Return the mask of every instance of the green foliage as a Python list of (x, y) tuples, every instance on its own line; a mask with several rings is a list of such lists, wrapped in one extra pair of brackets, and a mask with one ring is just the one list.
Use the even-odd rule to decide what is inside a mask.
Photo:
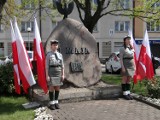
[(0, 90), (0, 94), (6, 94), (11, 93), (9, 94), (14, 93), (14, 89), (15, 91), (13, 81), (14, 80), (13, 77), (13, 64), (10, 62), (2, 65), (0, 65), (0, 86), (1, 84)]
[(158, 77), (156, 77), (152, 80), (148, 80), (148, 83), (147, 81), (146, 85), (148, 92), (149, 96), (153, 98), (160, 98), (160, 78)]
[[(145, 80), (140, 81), (136, 84), (135, 85), (132, 81), (131, 86), (131, 92), (144, 96), (146, 96), (154, 98), (160, 98), (160, 77), (156, 76), (153, 80), (149, 80), (143, 79)], [(108, 84), (112, 84), (119, 85), (121, 84), (121, 79), (122, 79), (121, 75), (110, 75), (104, 74), (101, 79)]]
[(0, 100), (0, 120), (33, 120), (34, 118), (34, 114), (33, 109), (29, 109), (27, 110), (23, 108), (22, 104), (26, 103), (29, 101), (24, 97), (7, 97), (3, 96), (3, 98), (1, 95)]
[(136, 84), (135, 85), (132, 81), (131, 86), (132, 84), (131, 92), (144, 96), (148, 96), (147, 87), (146, 86), (147, 80), (143, 80), (141, 81), (140, 81)]
[[(131, 18), (137, 17), (147, 22), (151, 22), (152, 21), (156, 22), (158, 26), (160, 22), (159, 18), (160, 14), (160, 2), (157, 0), (134, 0), (135, 4), (135, 8), (132, 8), (133, 5), (131, 1), (129, 1), (129, 8), (124, 8), (124, 4), (125, 4), (124, 0), (99, 0), (96, 4), (91, 0), (61, 0), (62, 5), (66, 4), (72, 1), (74, 1), (78, 10), (80, 19), (83, 23), (88, 29), (92, 34), (93, 30), (93, 29), (99, 19), (106, 15), (121, 16), (125, 16)], [(5, 27), (9, 25), (9, 19), (13, 19), (13, 16), (16, 16), (18, 21), (22, 21), (25, 17), (26, 22), (27, 21), (33, 20), (34, 16), (37, 17), (39, 10), (43, 11), (43, 15), (39, 18), (44, 19), (48, 16), (53, 22), (58, 17), (63, 17), (57, 12), (56, 7), (54, 0), (21, 0), (23, 4), (20, 4), (13, 0), (7, 0), (6, 3), (3, 8), (2, 15), (1, 23), (5, 25)], [(31, 8), (27, 7), (27, 10), (25, 7), (27, 6), (32, 6)]]
[(160, 1), (156, 0), (137, 0), (137, 4), (135, 8), (134, 9), (134, 14), (135, 16), (140, 18), (144, 20), (145, 21), (149, 22), (152, 21), (159, 23), (160, 23), (159, 18), (160, 14), (159, 10), (160, 12)]
[(101, 76), (103, 77), (101, 78), (102, 80), (103, 81), (109, 84), (111, 84), (120, 85), (121, 83), (121, 78), (122, 80), (121, 75), (111, 75), (105, 74)]
[(49, 0), (21, 0), (21, 3), (18, 2), (14, 0), (7, 0), (3, 8), (1, 13), (0, 14), (2, 14), (2, 18), (0, 22), (4, 25), (4, 29), (8, 28), (10, 25), (10, 20), (14, 20), (14, 16), (18, 17), (17, 18), (18, 23), (19, 23), (25, 19), (25, 21), (29, 21), (34, 19), (34, 17), (37, 17), (40, 9), (45, 14), (42, 14), (41, 19), (45, 20), (46, 17), (49, 17), (53, 22), (55, 18), (55, 16), (59, 16), (61, 15), (57, 12), (56, 7), (57, 6), (53, 5), (53, 2)]

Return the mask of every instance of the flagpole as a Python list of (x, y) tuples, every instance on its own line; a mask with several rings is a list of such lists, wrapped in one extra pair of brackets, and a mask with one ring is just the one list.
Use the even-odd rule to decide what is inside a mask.
[[(27, 53), (25, 48), (23, 39), (21, 34), (17, 23), (16, 18), (15, 19), (14, 23), (15, 39), (16, 41), (15, 42), (17, 47), (16, 51), (17, 50), (18, 69), (20, 72), (19, 71), (20, 78), (22, 82), (23, 87), (25, 92), (28, 93), (29, 88), (35, 84), (36, 84), (36, 82), (33, 75), (29, 61), (28, 56), (27, 58)], [(28, 108), (39, 107), (37, 106), (41, 105), (35, 102), (30, 102), (28, 103), (22, 104), (23, 107), (27, 109)]]
[(34, 100), (33, 99), (33, 87), (35, 85), (33, 85), (31, 86), (30, 86), (29, 90), (30, 96), (29, 94), (30, 98), (30, 100), (32, 104)]
[(30, 36), (31, 28), (29, 27), (27, 28), (28, 36), (28, 49), (30, 52)]

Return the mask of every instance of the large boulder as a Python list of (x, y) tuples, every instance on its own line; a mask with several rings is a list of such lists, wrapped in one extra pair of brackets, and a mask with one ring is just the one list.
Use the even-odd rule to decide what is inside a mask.
[(58, 23), (58, 24), (54, 30), (53, 30), (46, 43), (45, 48), (46, 53), (51, 50), (50, 43), (51, 40), (54, 39), (58, 40), (60, 49), (59, 50), (62, 54), (64, 59), (65, 71), (65, 79), (69, 82), (74, 84), (75, 86), (80, 87), (85, 87), (90, 86), (96, 83), (100, 80), (101, 76), (101, 67), (100, 62), (98, 56), (97, 44), (92, 34), (85, 28), (83, 24), (75, 20), (67, 18)]

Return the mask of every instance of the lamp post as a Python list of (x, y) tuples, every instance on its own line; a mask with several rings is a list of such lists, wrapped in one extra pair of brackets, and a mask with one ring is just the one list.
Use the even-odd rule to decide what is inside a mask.
[(30, 27), (27, 28), (28, 36), (28, 49), (30, 52), (30, 41), (29, 38), (30, 40), (30, 36), (31, 28)]

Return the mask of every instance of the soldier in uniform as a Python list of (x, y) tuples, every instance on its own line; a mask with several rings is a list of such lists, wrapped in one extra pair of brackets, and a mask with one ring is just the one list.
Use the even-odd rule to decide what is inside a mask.
[(123, 97), (128, 100), (132, 100), (133, 99), (131, 95), (130, 94), (130, 79), (134, 77), (133, 76), (135, 72), (134, 54), (134, 50), (132, 44), (131, 46), (130, 41), (131, 37), (129, 36), (125, 36), (123, 40), (124, 40), (124, 44), (123, 48), (120, 49), (120, 59), (122, 71), (121, 70), (122, 74), (122, 85)]
[(63, 83), (62, 83), (64, 79), (64, 66), (62, 54), (57, 51), (58, 47), (58, 41), (56, 40), (51, 40), (51, 51), (47, 53), (46, 60), (46, 75), (49, 88), (49, 100), (50, 98), (49, 106), (48, 106), (51, 110), (58, 109), (60, 108), (58, 103), (58, 99), (59, 95), (60, 87)]

